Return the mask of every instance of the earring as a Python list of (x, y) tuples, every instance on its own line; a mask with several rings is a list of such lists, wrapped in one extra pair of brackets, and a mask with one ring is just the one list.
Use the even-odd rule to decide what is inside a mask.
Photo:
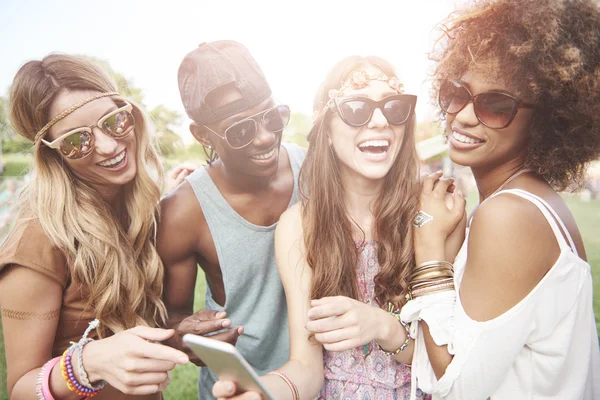
[(210, 145), (203, 145), (202, 148), (207, 160), (208, 165), (210, 166), (218, 157), (218, 155)]

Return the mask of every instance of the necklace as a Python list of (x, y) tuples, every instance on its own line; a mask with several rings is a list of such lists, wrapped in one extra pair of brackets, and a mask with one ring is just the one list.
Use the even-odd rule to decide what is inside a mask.
[(512, 181), (519, 176), (525, 173), (534, 171), (531, 169), (529, 169), (525, 168), (527, 169), (522, 169), (516, 172), (510, 176), (490, 195), (486, 198), (486, 199), (491, 197), (502, 190), (503, 189)]

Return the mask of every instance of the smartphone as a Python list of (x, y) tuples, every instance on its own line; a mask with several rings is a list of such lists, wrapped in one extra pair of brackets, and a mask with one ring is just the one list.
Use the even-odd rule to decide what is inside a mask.
[(254, 391), (261, 394), (265, 398), (269, 400), (275, 400), (262, 383), (253, 368), (234, 346), (228, 343), (205, 337), (191, 334), (187, 334), (183, 336), (183, 341), (206, 365), (220, 380), (226, 380), (235, 382), (239, 391)]

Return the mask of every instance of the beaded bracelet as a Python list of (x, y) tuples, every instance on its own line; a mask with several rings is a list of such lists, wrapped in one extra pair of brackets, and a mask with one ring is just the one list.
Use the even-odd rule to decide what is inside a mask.
[(49, 381), (51, 372), (54, 366), (60, 361), (61, 357), (55, 357), (44, 364), (39, 373), (36, 382), (36, 395), (38, 400), (54, 400), (49, 387)]
[(66, 383), (69, 390), (75, 393), (79, 396), (85, 398), (89, 398), (93, 397), (101, 391), (95, 391), (86, 387), (79, 383), (75, 377), (74, 372), (72, 366), (72, 358), (73, 346), (64, 352), (60, 362), (62, 375)]
[[(82, 355), (84, 346), (94, 340), (87, 337), (91, 330), (96, 328), (100, 325), (98, 319), (93, 320), (95, 321), (90, 322), (82, 337), (78, 343), (74, 343), (66, 350), (61, 359), (61, 369), (63, 377), (69, 389), (82, 397), (91, 398), (97, 395), (106, 384), (105, 380), (101, 380), (96, 386), (92, 385), (83, 366), (83, 359)], [(75, 377), (72, 365), (72, 359), (73, 353), (77, 350), (79, 350), (78, 355), (79, 376), (82, 383), (79, 382)]]
[(290, 389), (292, 393), (293, 399), (294, 400), (298, 400), (300, 399), (299, 392), (296, 386), (286, 374), (282, 372), (276, 371), (272, 371), (266, 374), (269, 375), (274, 375), (278, 376), (282, 379), (283, 379)]
[(377, 343), (377, 348), (386, 354), (393, 356), (398, 354), (407, 348), (410, 342), (411, 337), (410, 334), (410, 325), (403, 321), (400, 317), (400, 310), (393, 305), (392, 303), (388, 303), (388, 311), (392, 316), (398, 320), (401, 325), (405, 328), (406, 332), (406, 339), (402, 345), (398, 349), (394, 351), (389, 351), (384, 349)]

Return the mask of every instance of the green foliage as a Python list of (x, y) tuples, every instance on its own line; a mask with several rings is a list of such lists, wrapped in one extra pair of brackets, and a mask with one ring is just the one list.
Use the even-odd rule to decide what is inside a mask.
[(160, 152), (165, 156), (168, 157), (175, 153), (177, 149), (182, 147), (183, 145), (181, 138), (174, 132), (175, 126), (181, 122), (181, 116), (177, 111), (171, 110), (161, 105), (159, 105), (149, 112), (149, 116), (155, 127), (156, 131), (157, 140)]
[(101, 68), (109, 73), (115, 81), (117, 85), (119, 93), (132, 100), (139, 104), (143, 104), (143, 93), (142, 89), (133, 86), (133, 80), (125, 78), (123, 75), (113, 70), (109, 63), (107, 61), (90, 56), (84, 55), (79, 56), (95, 64)]
[(10, 153), (23, 153), (28, 151), (32, 148), (32, 143), (15, 132), (10, 124), (8, 114), (8, 100), (4, 97), (0, 96), (0, 147), (3, 154)]
[(24, 153), (29, 152), (32, 148), (32, 142), (26, 139), (19, 135), (12, 136), (7, 137), (3, 136), (1, 145), (3, 154)]
[(3, 177), (20, 177), (26, 174), (30, 167), (32, 162), (32, 158), (31, 154), (25, 154), (15, 153), (13, 154), (5, 154), (1, 157), (4, 163), (4, 170)]

